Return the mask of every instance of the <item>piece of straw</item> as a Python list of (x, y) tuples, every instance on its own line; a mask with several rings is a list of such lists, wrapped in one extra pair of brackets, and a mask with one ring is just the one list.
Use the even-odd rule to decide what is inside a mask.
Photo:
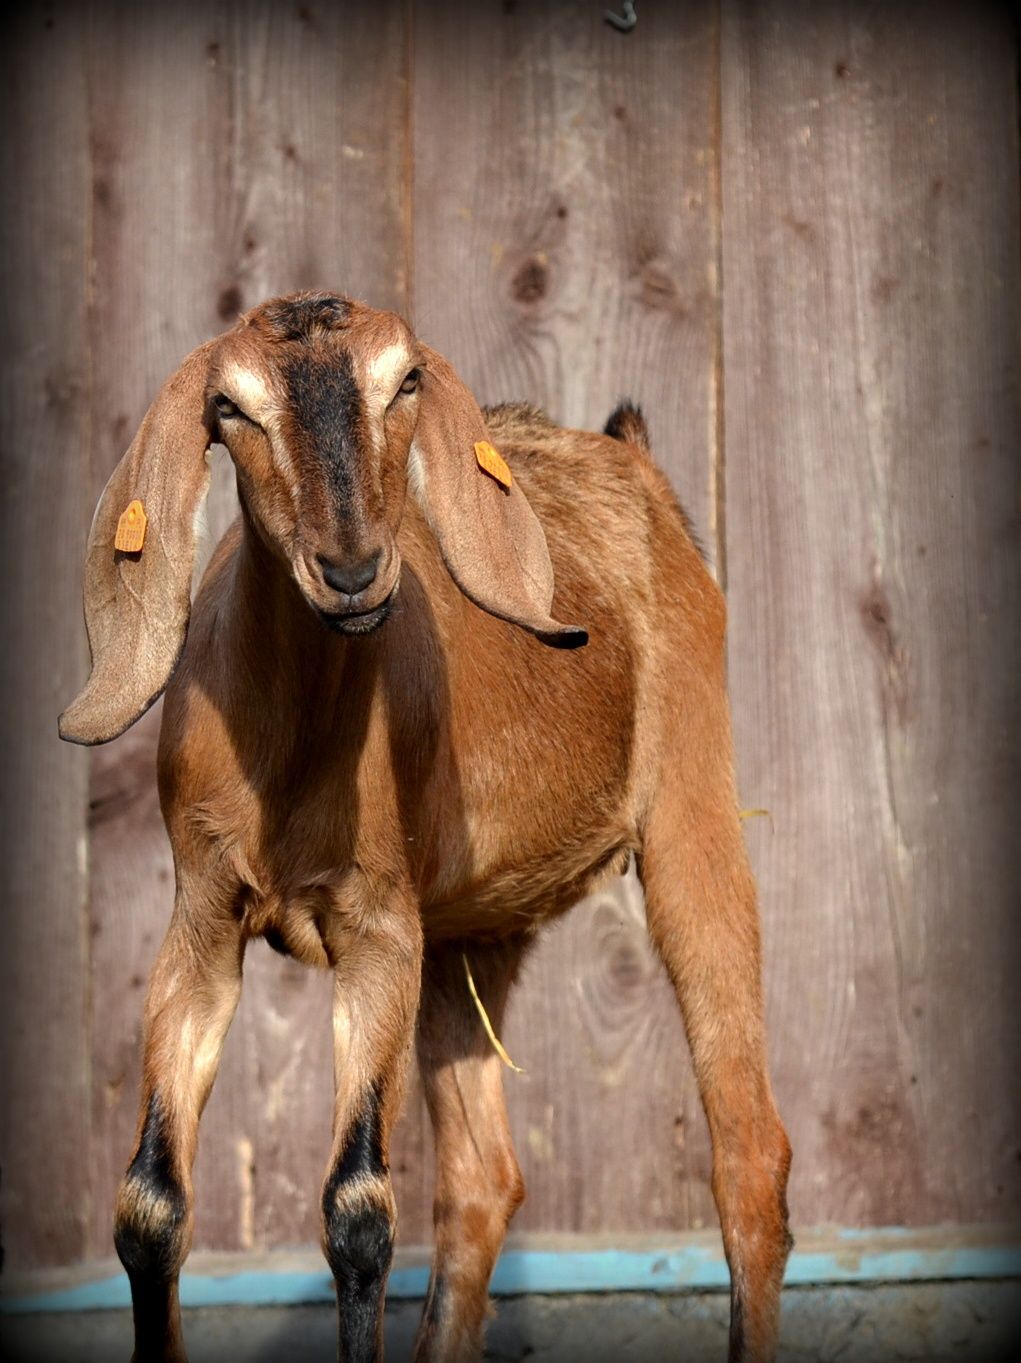
[(466, 953), (462, 952), (462, 957), (469, 991), (480, 1017), (489, 1040), (494, 1049), (502, 1061), (512, 1070), (517, 1073), (526, 1072), (514, 1063), (496, 1035), (484, 1006), (477, 991)]
[(762, 817), (769, 819), (771, 831), (773, 827), (773, 823), (771, 811), (767, 808), (751, 808), (739, 810), (739, 818), (743, 821), (751, 818)]

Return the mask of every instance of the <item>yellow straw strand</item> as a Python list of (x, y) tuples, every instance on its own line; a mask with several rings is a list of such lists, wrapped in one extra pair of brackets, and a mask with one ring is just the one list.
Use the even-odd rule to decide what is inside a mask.
[(523, 1069), (514, 1063), (496, 1035), (484, 1006), (477, 991), (466, 953), (462, 952), (462, 957), (469, 991), (480, 1017), (489, 1040), (494, 1049), (504, 1064), (517, 1074), (526, 1073)]
[(739, 810), (739, 817), (742, 821), (753, 818), (764, 817), (769, 820), (771, 831), (773, 828), (773, 821), (771, 811), (767, 808), (751, 808)]

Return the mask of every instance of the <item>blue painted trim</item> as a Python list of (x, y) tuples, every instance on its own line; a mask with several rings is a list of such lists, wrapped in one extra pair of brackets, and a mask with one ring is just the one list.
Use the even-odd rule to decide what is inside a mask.
[[(723, 1290), (729, 1287), (728, 1269), (718, 1248), (689, 1246), (659, 1250), (507, 1250), (496, 1265), (491, 1288), (494, 1295), (542, 1294), (629, 1291)], [(1021, 1245), (955, 1246), (942, 1249), (896, 1248), (896, 1240), (909, 1231), (841, 1231), (836, 1250), (793, 1252), (784, 1278), (787, 1285), (855, 1284), (956, 1279), (997, 1279), (1021, 1277)], [(182, 1275), (181, 1298), (183, 1306), (266, 1306), (333, 1302), (333, 1282), (325, 1268), (322, 1272), (246, 1271), (222, 1275)], [(7, 1314), (123, 1309), (131, 1306), (127, 1277), (120, 1275), (64, 1289), (2, 1299), (0, 1312)], [(424, 1298), (429, 1277), (426, 1265), (394, 1268), (388, 1283), (389, 1298)], [(867, 1240), (874, 1248), (859, 1251), (855, 1243)], [(890, 1242), (890, 1248), (874, 1249), (877, 1240)]]

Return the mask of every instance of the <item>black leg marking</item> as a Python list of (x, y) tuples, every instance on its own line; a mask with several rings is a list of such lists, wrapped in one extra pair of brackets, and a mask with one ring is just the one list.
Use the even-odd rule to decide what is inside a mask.
[(383, 1160), (380, 1121), (380, 1099), (377, 1090), (371, 1089), (362, 1112), (353, 1125), (342, 1155), (332, 1173), (327, 1192), (334, 1193), (341, 1184), (358, 1176), (373, 1177), (385, 1176), (388, 1171)]
[(738, 1363), (744, 1353), (744, 1340), (743, 1299), (740, 1287), (736, 1287), (732, 1297), (728, 1357), (731, 1363)]
[(114, 1239), (119, 1257), (130, 1277), (167, 1279), (177, 1271), (180, 1258), (181, 1230), (186, 1214), (186, 1200), (174, 1167), (173, 1153), (158, 1095), (154, 1093), (150, 1098), (139, 1148), (128, 1169), (120, 1197)]
[(347, 1297), (358, 1300), (374, 1298), (390, 1265), (392, 1254), (393, 1228), (387, 1213), (379, 1206), (365, 1205), (334, 1214), (331, 1218), (328, 1243), (328, 1258), (340, 1291)]
[(383, 1291), (392, 1258), (394, 1227), (386, 1210), (369, 1197), (350, 1207), (338, 1206), (338, 1195), (345, 1186), (367, 1179), (384, 1179), (389, 1174), (382, 1154), (379, 1094), (373, 1089), (351, 1131), (342, 1154), (330, 1174), (323, 1193), (324, 1249), (336, 1284), (340, 1321), (342, 1356), (351, 1363), (368, 1363), (375, 1359)]
[(444, 1313), (448, 1291), (446, 1281), (442, 1273), (437, 1273), (431, 1280), (424, 1310), (421, 1330), (424, 1339), (430, 1340), (434, 1334)]

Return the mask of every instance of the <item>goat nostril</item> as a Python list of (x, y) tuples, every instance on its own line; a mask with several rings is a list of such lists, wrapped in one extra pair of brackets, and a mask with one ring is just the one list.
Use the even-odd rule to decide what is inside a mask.
[(323, 555), (317, 555), (317, 560), (322, 570), (324, 581), (334, 590), (352, 596), (356, 595), (366, 589), (375, 580), (380, 554), (379, 549), (363, 562), (347, 566), (335, 564)]

